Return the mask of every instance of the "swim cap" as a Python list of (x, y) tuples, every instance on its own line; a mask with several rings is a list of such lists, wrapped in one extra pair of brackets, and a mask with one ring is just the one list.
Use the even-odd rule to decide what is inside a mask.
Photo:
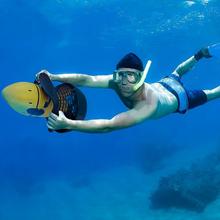
[(129, 53), (123, 57), (118, 63), (116, 66), (116, 68), (117, 70), (121, 68), (130, 68), (135, 69), (141, 71), (145, 70), (144, 69), (143, 64), (141, 60), (138, 56), (133, 53)]

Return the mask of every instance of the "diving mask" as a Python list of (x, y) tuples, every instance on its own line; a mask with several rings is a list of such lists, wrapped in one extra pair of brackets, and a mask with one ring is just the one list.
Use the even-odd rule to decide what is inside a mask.
[(118, 70), (114, 71), (113, 76), (114, 81), (117, 83), (123, 82), (122, 81), (124, 76), (125, 78), (126, 76), (127, 81), (133, 84), (135, 84), (134, 89), (135, 91), (141, 87), (141, 86), (144, 82), (146, 78), (152, 62), (153, 61), (149, 60), (148, 61), (143, 72), (141, 71), (123, 71)]
[(123, 81), (123, 79), (124, 79), (128, 80), (126, 81), (132, 84), (136, 84), (141, 78), (142, 72), (138, 71), (126, 71), (120, 70), (122, 71), (118, 70), (120, 71), (115, 71), (114, 74), (118, 76), (116, 76), (117, 78), (117, 83), (119, 83)]

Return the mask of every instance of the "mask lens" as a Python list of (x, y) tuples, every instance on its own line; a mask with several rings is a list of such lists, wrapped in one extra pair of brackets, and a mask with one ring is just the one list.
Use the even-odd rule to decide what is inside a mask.
[(130, 83), (134, 84), (138, 82), (140, 77), (140, 73), (138, 72), (125, 71), (122, 71), (118, 72), (118, 76), (120, 82), (121, 80), (122, 82), (123, 78), (127, 78), (125, 79)]

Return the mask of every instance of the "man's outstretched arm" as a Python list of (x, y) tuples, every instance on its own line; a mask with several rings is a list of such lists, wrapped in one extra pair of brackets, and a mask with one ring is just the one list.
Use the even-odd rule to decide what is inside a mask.
[(108, 88), (109, 86), (109, 82), (113, 77), (113, 75), (112, 74), (104, 75), (91, 75), (79, 73), (71, 73), (53, 74), (51, 73), (46, 70), (41, 70), (40, 72), (36, 74), (36, 79), (38, 79), (39, 75), (42, 73), (46, 73), (49, 77), (51, 81), (57, 81), (71, 84), (75, 86), (96, 87), (99, 88)]
[(117, 115), (111, 119), (106, 119), (84, 120), (71, 120), (66, 118), (62, 112), (59, 112), (59, 116), (52, 114), (51, 115), (48, 119), (48, 123), (47, 125), (49, 129), (55, 130), (62, 129), (66, 129), (90, 133), (102, 133), (109, 132), (120, 129), (130, 127), (139, 123), (147, 119), (150, 119), (153, 114), (154, 113), (156, 108), (154, 104), (150, 106), (143, 106), (121, 113)]

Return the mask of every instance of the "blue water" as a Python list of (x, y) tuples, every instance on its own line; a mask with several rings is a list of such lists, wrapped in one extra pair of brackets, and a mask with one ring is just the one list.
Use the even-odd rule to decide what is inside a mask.
[[(193, 110), (184, 115), (174, 114), (158, 120), (146, 122), (131, 128), (104, 134), (90, 134), (73, 131), (65, 134), (49, 133), (44, 119), (25, 117), (14, 112), (1, 97), (0, 101), (1, 109), (0, 182), (0, 220), (23, 219), (101, 220), (118, 219), (118, 220), (167, 219), (219, 219), (220, 200), (211, 203), (202, 214), (181, 210), (172, 209), (164, 211), (149, 209), (149, 199), (151, 192), (157, 188), (160, 177), (165, 176), (180, 168), (184, 168), (220, 147), (218, 108), (220, 108), (220, 101), (216, 100)], [(173, 1), (169, 0), (150, 1), (85, 0), (49, 0), (39, 1), (16, 0), (12, 1), (0, 0), (0, 11), (1, 89), (12, 83), (22, 81), (33, 82), (36, 73), (44, 68), (53, 73), (75, 72), (95, 75), (112, 73), (118, 60), (125, 54), (131, 51), (137, 53), (145, 63), (150, 58), (153, 62), (146, 81), (153, 82), (172, 72), (177, 65), (194, 54), (201, 47), (220, 42), (220, 2), (216, 0)], [(88, 100), (88, 111), (86, 120), (97, 118), (110, 118), (126, 109), (113, 91), (105, 89), (81, 88)], [(202, 89), (215, 87), (220, 84), (220, 59), (202, 59), (194, 69), (184, 77), (184, 84), (190, 88)]]

